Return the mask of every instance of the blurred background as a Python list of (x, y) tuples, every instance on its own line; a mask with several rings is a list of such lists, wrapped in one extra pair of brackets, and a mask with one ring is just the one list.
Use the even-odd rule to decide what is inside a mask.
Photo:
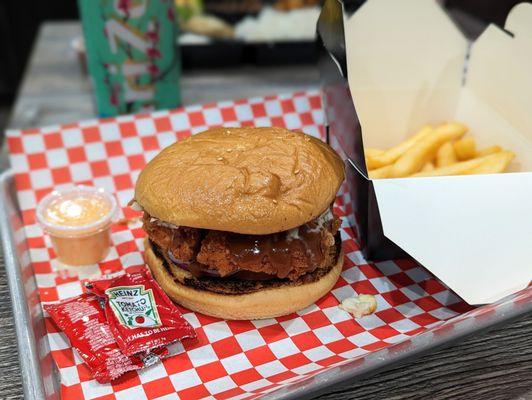
[[(181, 25), (181, 32), (179, 41), (185, 78), (190, 73), (212, 69), (237, 70), (242, 67), (264, 69), (282, 65), (312, 65), (316, 60), (314, 41), (315, 24), (319, 14), (320, 0), (174, 0)], [(51, 2), (22, 2), (18, 0), (2, 0), (0, 4), (0, 82), (0, 133), (6, 126), (37, 37), (42, 23), (46, 21), (69, 21), (78, 19), (77, 3), (72, 0), (55, 0)], [(502, 26), (509, 10), (520, 1), (512, 0), (440, 0), (442, 4), (469, 38), (474, 39), (489, 22)], [(81, 69), (84, 68), (84, 47), (82, 37), (69, 38), (71, 50), (77, 53)], [(360, 3), (364, 0), (358, 0), (354, 3)]]

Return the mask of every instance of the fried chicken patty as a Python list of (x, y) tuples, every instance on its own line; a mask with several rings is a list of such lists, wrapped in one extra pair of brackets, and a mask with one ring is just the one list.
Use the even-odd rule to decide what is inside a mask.
[(269, 235), (247, 235), (186, 227), (175, 227), (150, 216), (145, 212), (143, 222), (144, 228), (151, 240), (176, 263), (195, 271), (199, 270), (212, 276), (226, 277), (242, 271), (248, 271), (260, 275), (260, 279), (267, 277), (295, 280), (307, 273), (312, 272), (318, 268), (327, 268), (331, 263), (331, 250), (335, 245), (335, 237), (341, 222), (329, 210), (313, 221), (294, 229)]

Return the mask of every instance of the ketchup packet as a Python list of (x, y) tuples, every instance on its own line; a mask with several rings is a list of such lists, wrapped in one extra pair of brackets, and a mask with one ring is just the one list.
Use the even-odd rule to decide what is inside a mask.
[(117, 378), (126, 372), (139, 369), (153, 364), (170, 354), (166, 347), (160, 347), (149, 352), (140, 353), (134, 356), (127, 356), (122, 353), (108, 326), (105, 314), (98, 297), (88, 294), (81, 295), (55, 304), (44, 305), (45, 309), (57, 325), (67, 336), (71, 343), (88, 367), (95, 379), (100, 383), (106, 383)]
[(91, 281), (86, 286), (88, 290), (106, 300), (105, 311), (109, 327), (121, 350), (126, 355), (132, 355), (170, 344), (183, 339), (196, 336), (193, 327), (185, 320), (180, 312), (156, 282), (146, 271), (121, 275), (114, 278)]

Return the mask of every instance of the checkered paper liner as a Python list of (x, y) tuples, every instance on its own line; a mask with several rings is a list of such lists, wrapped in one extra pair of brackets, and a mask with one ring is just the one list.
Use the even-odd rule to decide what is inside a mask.
[[(46, 317), (45, 322), (52, 356), (59, 369), (62, 397), (68, 399), (193, 399), (201, 398), (251, 399), (298, 382), (356, 359), (363, 363), (366, 356), (382, 348), (397, 352), (398, 344), (408, 343), (420, 333), (431, 331), (436, 335), (464, 319), (480, 317), (502, 304), (472, 309), (427, 271), (410, 260), (397, 260), (371, 264), (365, 261), (358, 247), (353, 229), (347, 223), (348, 193), (343, 186), (333, 210), (343, 219), (341, 233), (345, 255), (344, 267), (341, 277), (330, 293), (308, 308), (284, 317), (257, 321), (225, 321), (181, 309), (198, 334), (198, 339), (184, 342), (185, 352), (138, 372), (132, 372), (109, 384), (97, 384), (62, 332)], [(36, 203), (53, 189), (76, 184), (85, 184), (103, 187), (116, 194), (125, 218), (139, 216), (126, 205), (133, 196), (135, 180), (143, 166), (165, 146), (213, 126), (281, 126), (301, 131), (323, 139), (324, 133), (320, 94), (314, 91), (267, 97), (262, 97), (194, 106), (179, 109), (28, 130), (11, 130), (6, 133), (29, 254), (41, 302), (52, 302), (78, 295), (83, 291), (80, 280), (122, 270), (131, 271), (143, 266), (143, 232), (139, 221), (129, 225), (116, 223), (112, 229), (113, 247), (105, 260), (97, 265), (68, 270), (56, 260), (50, 241), (35, 221)], [(379, 306), (374, 314), (356, 320), (337, 306), (342, 299), (362, 293), (375, 295)], [(532, 297), (530, 290), (506, 301), (528, 301)]]

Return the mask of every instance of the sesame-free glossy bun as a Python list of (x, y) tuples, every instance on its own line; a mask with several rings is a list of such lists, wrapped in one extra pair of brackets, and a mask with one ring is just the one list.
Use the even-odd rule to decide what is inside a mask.
[(298, 285), (287, 284), (263, 289), (250, 293), (228, 295), (197, 289), (184, 285), (167, 270), (164, 264), (164, 260), (156, 255), (149, 241), (145, 240), (145, 260), (152, 274), (167, 295), (175, 302), (193, 311), (220, 318), (231, 320), (245, 320), (271, 318), (286, 315), (308, 307), (330, 291), (337, 281), (342, 270), (343, 260), (343, 251), (339, 248), (335, 263), (327, 273), (315, 281)]
[(270, 234), (294, 228), (314, 219), (324, 212), (334, 199), (344, 176), (344, 164), (337, 154), (325, 143), (313, 137), (281, 128), (220, 128), (211, 129), (170, 145), (149, 162), (139, 176), (135, 190), (135, 199), (140, 206), (153, 217), (180, 226), (226, 231), (244, 234)]

